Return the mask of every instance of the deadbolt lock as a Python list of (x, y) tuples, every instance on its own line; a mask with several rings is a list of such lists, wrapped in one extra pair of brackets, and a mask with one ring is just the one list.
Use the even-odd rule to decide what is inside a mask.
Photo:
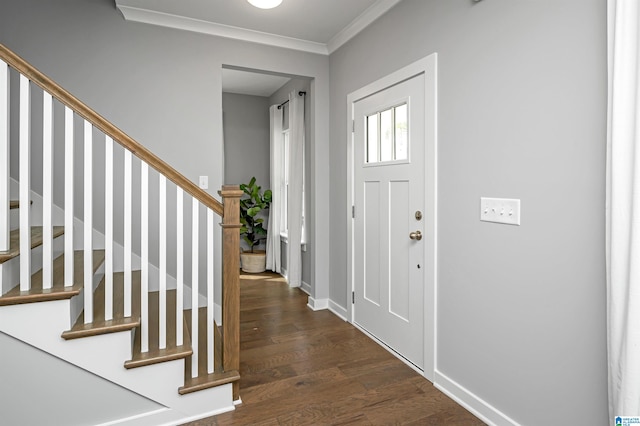
[(416, 211), (415, 215), (415, 219), (419, 221), (421, 220), (423, 216), (421, 211)]

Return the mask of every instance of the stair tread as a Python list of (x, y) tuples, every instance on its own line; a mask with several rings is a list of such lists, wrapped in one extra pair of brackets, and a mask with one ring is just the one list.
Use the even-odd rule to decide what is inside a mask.
[[(64, 287), (64, 254), (55, 259), (53, 263), (53, 281), (52, 288), (48, 289), (43, 289), (42, 282), (42, 270), (37, 271), (31, 278), (31, 289), (27, 291), (20, 291), (20, 286), (18, 285), (5, 294), (0, 297), (0, 306), (47, 301), (68, 299), (80, 293), (84, 283), (84, 251), (74, 251), (74, 286)], [(93, 267), (94, 273), (104, 261), (104, 250), (95, 250), (93, 253)]]
[[(207, 368), (207, 347), (206, 343), (207, 339), (207, 312), (206, 307), (200, 307), (198, 313), (198, 377), (194, 378), (191, 377), (191, 367), (192, 357), (188, 357), (185, 363), (185, 378), (184, 385), (178, 389), (180, 394), (186, 394), (229, 383), (231, 383), (240, 379), (239, 372), (235, 370), (229, 371), (223, 371), (222, 354), (222, 337), (218, 327), (214, 321), (214, 373), (208, 375)], [(188, 328), (190, 334), (192, 334), (191, 321), (191, 310), (185, 310), (185, 317)]]
[(182, 395), (230, 383), (232, 383), (240, 379), (240, 375), (238, 371), (235, 370), (227, 372), (217, 372), (203, 376), (199, 376), (196, 378), (191, 378), (185, 379), (185, 385), (179, 388), (178, 392)]
[(166, 303), (167, 305), (167, 328), (166, 349), (159, 349), (159, 292), (149, 292), (149, 352), (141, 353), (141, 333), (139, 327), (136, 331), (134, 339), (133, 352), (132, 359), (125, 362), (125, 368), (135, 368), (163, 362), (186, 358), (190, 356), (193, 352), (191, 347), (191, 343), (189, 331), (184, 321), (179, 325), (183, 327), (183, 344), (179, 346), (176, 345), (176, 323), (171, 319), (175, 318), (176, 300), (176, 294), (175, 290), (168, 290)]
[[(9, 203), (9, 208), (12, 209), (18, 209), (20, 205), (20, 201), (18, 200), (10, 200)], [(34, 204), (33, 203), (33, 201), (30, 201), (30, 205)]]
[(86, 337), (134, 329), (140, 325), (139, 315), (140, 309), (140, 271), (132, 271), (132, 313), (131, 317), (124, 317), (124, 272), (113, 273), (113, 318), (110, 320), (105, 320), (105, 278), (102, 279), (99, 285), (94, 292), (93, 303), (93, 322), (88, 324), (84, 324), (84, 310), (80, 315), (76, 322), (71, 329), (62, 333), (62, 337), (66, 339), (70, 339)]
[[(16, 257), (20, 254), (20, 241), (19, 228), (10, 232), (10, 247), (8, 251), (0, 253), (0, 263), (3, 263)], [(32, 249), (43, 244), (43, 226), (33, 226), (31, 229), (31, 247)], [(64, 226), (53, 226), (53, 238), (56, 238), (60, 236), (64, 233)]]

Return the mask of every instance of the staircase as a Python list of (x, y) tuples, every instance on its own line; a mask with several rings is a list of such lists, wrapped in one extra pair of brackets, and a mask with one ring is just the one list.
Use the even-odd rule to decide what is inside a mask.
[[(0, 335), (9, 336), (154, 402), (157, 408), (131, 417), (93, 423), (147, 425), (177, 424), (233, 409), (239, 398), (239, 199), (242, 193), (237, 186), (223, 186), (219, 202), (0, 43)], [(32, 115), (42, 117), (42, 146), (32, 143)], [(6, 394), (0, 406), (9, 407), (22, 396)], [(216, 267), (215, 238), (221, 238), (221, 266)], [(10, 151), (18, 150), (19, 162), (11, 163)], [(42, 105), (32, 105), (33, 97), (41, 97)], [(31, 178), (42, 174), (42, 186)], [(26, 373), (24, 380), (37, 382)], [(82, 135), (74, 130), (82, 124)]]

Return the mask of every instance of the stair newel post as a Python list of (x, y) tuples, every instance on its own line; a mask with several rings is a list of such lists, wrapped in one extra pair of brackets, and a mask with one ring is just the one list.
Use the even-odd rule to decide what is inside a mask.
[(10, 110), (9, 97), (10, 86), (9, 81), (9, 67), (5, 62), (0, 60), (0, 171), (0, 202), (0, 252), (9, 250), (10, 244), (10, 229), (9, 216), (10, 204), (9, 179), (10, 173), (9, 168), (10, 164), (9, 139), (9, 112)]
[[(240, 254), (240, 198), (243, 193), (237, 185), (224, 185), (219, 193), (223, 197), (224, 211), (222, 223), (222, 271), (223, 283), (222, 287), (223, 305), (222, 309), (223, 319), (223, 366), (225, 371), (239, 370), (240, 340), (239, 326), (240, 304), (240, 279), (239, 272), (240, 266), (239, 262)], [(233, 400), (239, 400), (239, 381), (234, 381), (233, 386)]]

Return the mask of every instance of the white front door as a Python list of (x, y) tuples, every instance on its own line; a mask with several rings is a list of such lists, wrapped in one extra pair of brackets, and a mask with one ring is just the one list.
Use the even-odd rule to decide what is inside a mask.
[(418, 368), (424, 370), (424, 305), (425, 259), (424, 240), (434, 236), (425, 234), (425, 189), (425, 74), (420, 74), (356, 101), (353, 106), (354, 128), (354, 235), (353, 247), (354, 257), (354, 322)]

